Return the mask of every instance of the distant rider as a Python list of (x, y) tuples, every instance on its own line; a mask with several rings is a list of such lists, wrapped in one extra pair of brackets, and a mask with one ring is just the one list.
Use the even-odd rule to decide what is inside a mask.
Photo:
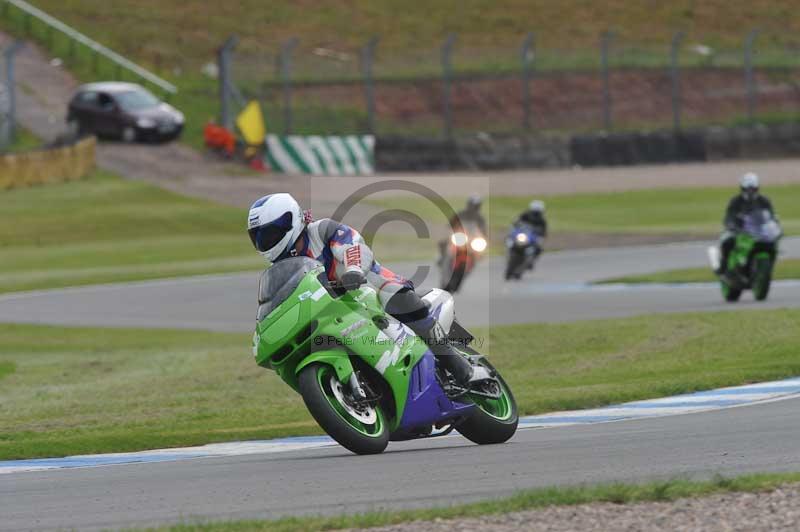
[[(545, 203), (540, 200), (534, 200), (530, 202), (527, 210), (520, 215), (515, 224), (527, 224), (531, 226), (534, 233), (543, 238), (547, 237), (547, 222), (545, 216)], [(538, 257), (542, 252), (542, 246), (540, 242), (535, 248), (534, 255), (534, 259)], [(533, 269), (533, 263), (530, 263), (529, 269)]]
[(756, 210), (767, 210), (774, 218), (775, 214), (771, 201), (759, 192), (759, 176), (751, 172), (743, 175), (740, 179), (740, 193), (732, 198), (728, 204), (723, 222), (725, 229), (720, 238), (721, 259), (717, 274), (724, 274), (727, 269), (728, 258), (736, 243), (736, 234), (742, 229), (742, 216)]
[[(471, 195), (468, 199), (464, 209), (456, 213), (448, 220), (449, 226), (452, 231), (463, 231), (464, 226), (471, 223), (475, 224), (483, 237), (487, 236), (487, 225), (485, 219), (480, 211), (482, 203), (482, 198), (478, 195)], [(439, 242), (440, 262), (444, 259), (449, 239), (444, 239)]]
[(534, 200), (529, 203), (528, 209), (521, 214), (518, 219), (518, 223), (524, 223), (530, 225), (537, 234), (542, 237), (547, 237), (547, 222), (544, 214), (545, 212), (545, 203), (540, 200)]
[(251, 206), (248, 217), (248, 233), (255, 248), (267, 261), (274, 263), (290, 257), (307, 256), (320, 261), (324, 266), (329, 280), (338, 282), (345, 290), (356, 290), (365, 282), (377, 292), (386, 312), (405, 324), (426, 342), (438, 361), (453, 374), (457, 382), (463, 386), (490, 378), (488, 371), (481, 366), (473, 366), (446, 341), (446, 335), (441, 325), (429, 312), (410, 281), (382, 266), (374, 259), (372, 250), (365, 244), (361, 236), (355, 229), (331, 219), (312, 221), (308, 212), (303, 212), (295, 199), (288, 193), (278, 193), (262, 197)]

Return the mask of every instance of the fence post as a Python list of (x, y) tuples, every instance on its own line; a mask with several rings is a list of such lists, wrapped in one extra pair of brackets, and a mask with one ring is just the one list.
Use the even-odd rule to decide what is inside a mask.
[(744, 45), (744, 58), (745, 80), (747, 99), (747, 117), (750, 124), (754, 123), (757, 103), (757, 81), (754, 75), (753, 58), (754, 46), (755, 40), (760, 33), (760, 29), (753, 29), (747, 34)]
[(23, 41), (17, 40), (4, 51), (6, 71), (6, 88), (8, 95), (8, 110), (6, 114), (7, 131), (8, 133), (7, 138), (9, 143), (14, 141), (16, 136), (16, 98), (15, 75), (15, 58), (16, 54), (24, 45)]
[(529, 132), (532, 126), (531, 119), (531, 99), (530, 82), (532, 74), (532, 69), (535, 58), (535, 37), (533, 32), (529, 32), (523, 42), (521, 49), (522, 77), (523, 85), (523, 126), (525, 130)]
[(604, 129), (609, 132), (612, 128), (612, 99), (610, 89), (609, 62), (609, 51), (613, 35), (612, 31), (605, 31), (601, 37), (601, 63), (603, 86), (603, 119)]
[(292, 131), (292, 116), (291, 93), (292, 86), (291, 77), (291, 55), (298, 42), (297, 37), (292, 37), (283, 43), (281, 47), (278, 59), (278, 68), (281, 79), (283, 99), (284, 131), (284, 135), (290, 135)]
[(374, 82), (373, 75), (373, 67), (375, 56), (375, 51), (379, 41), (379, 37), (373, 36), (361, 50), (361, 63), (364, 80), (364, 84), (366, 103), (368, 130), (370, 134), (374, 135), (376, 130)]
[(671, 93), (671, 98), (673, 117), (673, 129), (678, 132), (681, 128), (682, 92), (680, 75), (679, 58), (680, 47), (685, 36), (685, 32), (679, 31), (674, 34), (671, 42), (670, 61), (670, 70), (672, 90)]
[(451, 98), (452, 61), (452, 52), (456, 39), (456, 35), (452, 32), (446, 38), (441, 48), (441, 58), (443, 77), (443, 108), (444, 130), (445, 137), (450, 141), (453, 137), (453, 126), (452, 121)]
[(232, 84), (231, 75), (231, 66), (233, 51), (238, 42), (238, 37), (234, 35), (230, 35), (218, 50), (217, 55), (219, 86), (218, 90), (220, 99), (220, 124), (227, 129), (233, 129), (233, 119), (231, 111), (231, 92), (230, 88)]

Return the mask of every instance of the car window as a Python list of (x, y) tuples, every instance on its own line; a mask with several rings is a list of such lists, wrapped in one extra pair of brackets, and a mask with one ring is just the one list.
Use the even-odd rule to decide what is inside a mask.
[(99, 93), (98, 98), (98, 103), (101, 108), (105, 110), (109, 110), (114, 108), (115, 102), (113, 98), (109, 95), (105, 93)]
[(151, 108), (159, 105), (160, 101), (150, 93), (144, 90), (133, 90), (131, 91), (120, 92), (116, 94), (116, 98), (122, 108), (128, 111), (133, 111), (141, 109)]
[(80, 104), (90, 106), (94, 106), (98, 105), (98, 93), (91, 91), (79, 93), (75, 100)]

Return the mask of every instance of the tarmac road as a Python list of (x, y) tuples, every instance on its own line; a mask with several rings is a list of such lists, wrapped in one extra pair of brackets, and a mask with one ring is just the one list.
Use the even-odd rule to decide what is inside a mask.
[[(654, 246), (611, 248), (545, 253), (535, 271), (519, 282), (507, 283), (502, 278), (504, 259), (497, 257), (481, 262), (456, 297), (457, 317), (467, 326), (517, 323), (567, 321), (636, 315), (648, 313), (791, 307), (800, 305), (800, 282), (777, 282), (767, 302), (755, 304), (748, 292), (736, 306), (723, 302), (716, 284), (637, 286), (587, 285), (591, 281), (667, 269), (706, 266), (706, 243), (682, 243)], [(0, 322), (43, 323), (69, 325), (184, 328), (249, 332), (254, 327), (257, 272), (74, 288), (0, 296)], [(781, 243), (782, 257), (800, 257), (800, 238), (787, 238)], [(418, 267), (414, 264), (400, 264), (395, 270), (411, 277)], [(435, 271), (422, 282), (422, 287), (438, 281)]]
[(797, 442), (800, 437), (799, 398), (725, 410), (644, 420), (521, 431), (507, 444), (479, 447), (458, 436), (412, 442), (393, 443), (382, 456), (357, 457), (338, 447), (264, 455), (254, 455), (160, 463), (9, 474), (0, 476), (0, 531), (62, 528), (91, 529), (148, 525), (190, 519), (217, 519), (274, 518), (287, 515), (328, 514), (455, 504), (508, 495), (519, 489), (587, 483), (681, 478), (707, 478), (717, 474), (731, 475), (747, 473), (800, 470)]
[[(800, 470), (797, 442), (800, 436), (799, 398), (742, 407), (653, 419), (521, 431), (506, 445), (478, 447), (458, 436), (392, 444), (385, 455), (359, 458), (338, 447), (260, 455), (202, 459), (173, 462), (7, 474), (0, 477), (0, 531), (62, 528), (95, 529), (150, 525), (189, 519), (271, 518), (288, 515), (353, 512), (453, 504), (507, 495), (519, 489), (558, 485), (681, 477), (703, 478), (718, 474)], [(796, 306), (800, 300), (800, 282), (779, 282), (766, 304), (723, 305), (715, 284), (660, 287), (586, 286), (585, 282), (617, 276), (705, 264), (705, 242), (644, 247), (589, 250), (545, 254), (535, 273), (517, 284), (501, 281), (502, 258), (483, 262), (457, 298), (458, 314), (470, 325), (597, 318), (655, 312)], [(83, 325), (205, 328), (215, 330), (250, 331), (253, 324), (256, 272), (252, 273), (68, 289), (0, 296), (0, 321)], [(782, 246), (784, 257), (800, 257), (800, 239), (787, 239)], [(410, 275), (416, 265), (405, 263), (400, 271)]]

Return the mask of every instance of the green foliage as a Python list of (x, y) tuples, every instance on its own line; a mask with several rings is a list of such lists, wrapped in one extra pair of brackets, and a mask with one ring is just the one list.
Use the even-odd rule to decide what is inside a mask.
[(19, 290), (230, 271), (257, 270), (263, 263), (254, 252), (243, 230), (244, 213), (239, 209), (181, 196), (141, 182), (123, 180), (99, 170), (86, 180), (6, 191), (0, 197), (0, 292)]

